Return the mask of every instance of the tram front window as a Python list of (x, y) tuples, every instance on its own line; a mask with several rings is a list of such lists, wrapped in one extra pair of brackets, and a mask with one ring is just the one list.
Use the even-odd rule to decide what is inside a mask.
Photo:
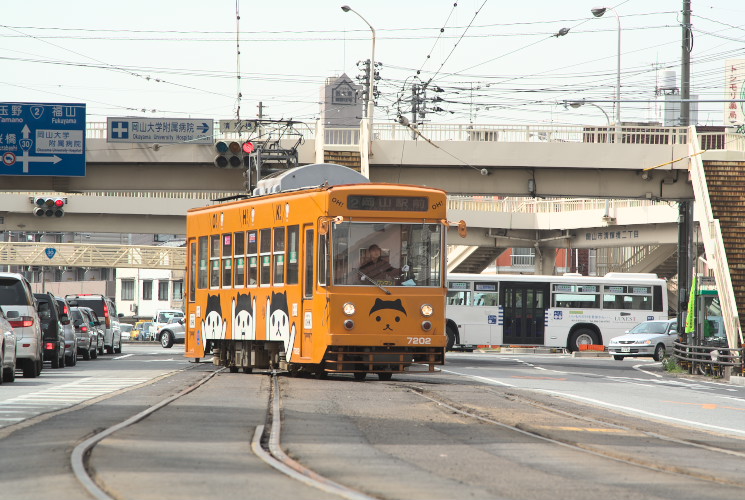
[(443, 233), (441, 224), (428, 224), (342, 222), (334, 225), (331, 233), (333, 268), (333, 284), (341, 285), (375, 286), (371, 280), (378, 284), (388, 286), (442, 286), (442, 277), (441, 254), (443, 242)]

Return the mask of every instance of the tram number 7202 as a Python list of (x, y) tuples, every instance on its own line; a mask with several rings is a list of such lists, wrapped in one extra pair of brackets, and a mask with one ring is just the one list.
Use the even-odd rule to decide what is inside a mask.
[(431, 344), (432, 340), (431, 338), (423, 337), (407, 337), (408, 344), (424, 345)]

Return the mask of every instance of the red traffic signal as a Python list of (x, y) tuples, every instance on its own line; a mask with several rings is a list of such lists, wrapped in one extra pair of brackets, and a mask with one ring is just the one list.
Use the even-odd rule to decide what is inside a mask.
[(64, 216), (64, 210), (63, 208), (66, 204), (67, 200), (64, 198), (42, 197), (37, 197), (33, 199), (35, 206), (33, 211), (34, 215), (41, 217), (43, 216), (50, 217), (55, 217), (59, 218)]
[(242, 150), (244, 154), (249, 154), (255, 151), (255, 146), (252, 142), (248, 141), (242, 144)]

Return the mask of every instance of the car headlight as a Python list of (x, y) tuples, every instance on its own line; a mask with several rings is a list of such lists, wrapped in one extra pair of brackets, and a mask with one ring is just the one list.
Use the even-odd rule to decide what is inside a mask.
[(343, 311), (346, 315), (350, 316), (354, 314), (355, 314), (356, 310), (355, 305), (352, 303), (346, 302), (343, 306)]
[(432, 315), (433, 313), (433, 308), (431, 305), (427, 304), (423, 304), (421, 307), (421, 312), (423, 316), (428, 317)]
[(609, 345), (616, 345), (618, 343), (615, 339), (611, 339), (609, 343)]
[(643, 341), (637, 341), (637, 345), (638, 344), (648, 345), (652, 343), (651, 340), (645, 340)]

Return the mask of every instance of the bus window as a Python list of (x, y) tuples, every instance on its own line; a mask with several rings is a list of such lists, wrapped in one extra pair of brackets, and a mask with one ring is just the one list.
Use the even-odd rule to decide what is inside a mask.
[(447, 294), (446, 305), (470, 305), (470, 291), (457, 290), (450, 290)]
[(272, 259), (273, 259), (274, 279), (274, 284), (284, 284), (285, 280), (284, 274), (285, 274), (285, 227), (278, 227), (274, 229), (274, 245)]
[(208, 244), (208, 239), (205, 235), (199, 238), (199, 256), (198, 254), (199, 264), (198, 287), (200, 289), (204, 289), (208, 287), (208, 271), (209, 267)]
[(651, 287), (641, 286), (630, 286), (614, 285), (604, 287), (603, 304), (604, 309), (653, 310), (653, 299)]
[(299, 225), (288, 226), (287, 265), (287, 284), (297, 284), (299, 276)]
[(259, 240), (260, 248), (260, 285), (271, 285), (271, 234), (272, 230), (268, 228), (260, 230), (260, 242)]
[(247, 250), (248, 272), (248, 279), (247, 284), (250, 286), (254, 286), (258, 284), (258, 250), (257, 231), (250, 231), (246, 234), (248, 235)]
[(480, 306), (493, 307), (498, 305), (498, 292), (490, 292), (488, 293), (476, 293), (473, 306)]
[(245, 234), (242, 232), (237, 232), (233, 234), (234, 270), (234, 274), (233, 283), (236, 288), (241, 288), (245, 286), (245, 275), (244, 238)]
[(232, 258), (233, 252), (232, 237), (232, 233), (222, 234), (222, 287), (229, 288), (232, 284), (232, 276), (233, 272), (232, 267)]
[(212, 235), (210, 238), (210, 288), (218, 288), (220, 285), (220, 235)]

